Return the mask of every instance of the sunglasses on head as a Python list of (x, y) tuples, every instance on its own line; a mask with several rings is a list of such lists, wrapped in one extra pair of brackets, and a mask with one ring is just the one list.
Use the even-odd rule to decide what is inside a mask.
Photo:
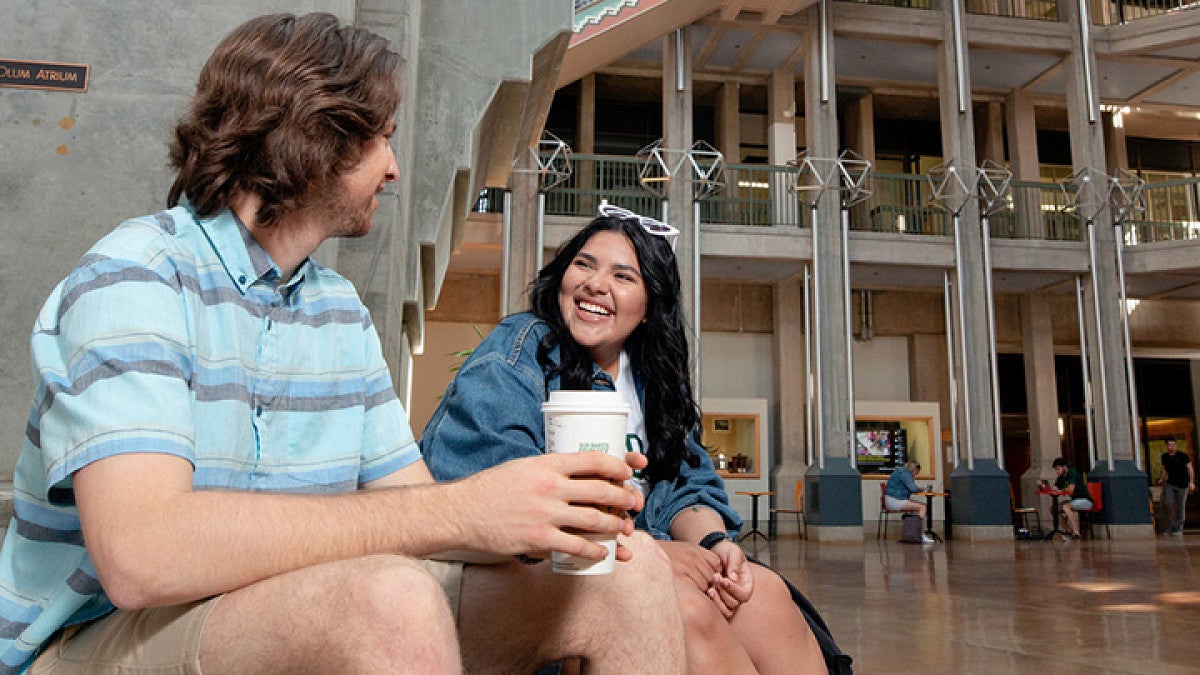
[(679, 231), (670, 225), (649, 217), (638, 214), (623, 208), (608, 204), (601, 204), (598, 209), (600, 215), (621, 220), (632, 220), (638, 223), (647, 233), (665, 238), (674, 251), (675, 244)]

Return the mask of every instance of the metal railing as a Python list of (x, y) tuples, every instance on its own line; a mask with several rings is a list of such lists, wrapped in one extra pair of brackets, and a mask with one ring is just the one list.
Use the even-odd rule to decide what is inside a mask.
[(864, 202), (853, 207), (850, 214), (852, 230), (925, 235), (945, 235), (950, 233), (947, 214), (931, 204), (932, 188), (924, 175), (890, 174), (874, 174), (873, 194)]
[(806, 227), (806, 210), (800, 203), (792, 189), (797, 173), (793, 167), (765, 165), (727, 165), (725, 169), (725, 187), (701, 202), (701, 222), (753, 226)]
[(1200, 1), (1194, 0), (1091, 0), (1090, 5), (1094, 23), (1105, 25), (1123, 24), (1134, 20), (1147, 18), (1176, 12), (1200, 9)]
[[(798, 170), (790, 166), (754, 165), (726, 165), (723, 188), (700, 202), (701, 223), (798, 229), (809, 227), (809, 210), (794, 191)], [(633, 157), (578, 155), (573, 157), (574, 171), (568, 180), (546, 192), (546, 215), (592, 218), (602, 200), (646, 215), (661, 216), (663, 201), (640, 185), (641, 160)], [(931, 203), (932, 189), (925, 175), (897, 174), (874, 174), (871, 197), (850, 209), (851, 228), (858, 231), (941, 236), (951, 235), (949, 215)], [(992, 238), (1079, 241), (1082, 235), (1079, 222), (1069, 211), (1071, 200), (1058, 183), (1013, 181), (1005, 206), (988, 218)], [(1142, 199), (1145, 209), (1126, 221), (1126, 241), (1132, 244), (1200, 238), (1200, 176), (1147, 184)], [(489, 188), (479, 195), (475, 211), (496, 213), (503, 209), (503, 189)]]
[(1146, 211), (1134, 214), (1126, 223), (1126, 242), (1131, 244), (1200, 238), (1200, 176), (1145, 185), (1142, 198)]
[(996, 16), (1054, 21), (1061, 20), (1057, 0), (965, 0), (965, 8), (968, 13)]
[(847, 2), (861, 4), (867, 4), (918, 9), (932, 9), (936, 6), (933, 0), (837, 0), (841, 2)]

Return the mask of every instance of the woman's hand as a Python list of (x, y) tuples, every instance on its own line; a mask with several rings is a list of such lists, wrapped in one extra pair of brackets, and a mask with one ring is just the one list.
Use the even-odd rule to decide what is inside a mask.
[(717, 554), (692, 543), (677, 541), (660, 541), (658, 543), (671, 562), (674, 577), (688, 579), (700, 592), (708, 593), (711, 589), (713, 578), (722, 576), (723, 562)]
[(721, 563), (721, 572), (713, 577), (708, 593), (726, 618), (730, 618), (740, 605), (748, 602), (753, 594), (754, 582), (750, 564), (741, 548), (731, 538), (716, 543), (711, 552), (717, 556)]

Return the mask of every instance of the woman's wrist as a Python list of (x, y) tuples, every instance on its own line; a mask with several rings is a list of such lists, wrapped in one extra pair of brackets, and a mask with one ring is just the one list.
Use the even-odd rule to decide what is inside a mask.
[(701, 547), (710, 550), (720, 542), (729, 540), (728, 534), (722, 530), (716, 530), (705, 535), (698, 543)]

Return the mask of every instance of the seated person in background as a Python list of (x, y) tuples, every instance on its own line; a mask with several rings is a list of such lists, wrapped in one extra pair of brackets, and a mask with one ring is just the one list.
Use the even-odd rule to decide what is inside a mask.
[(1063, 528), (1067, 536), (1080, 539), (1079, 518), (1076, 512), (1081, 510), (1086, 511), (1093, 508), (1085, 478), (1077, 469), (1068, 466), (1067, 459), (1060, 457), (1053, 460), (1052, 467), (1058, 477), (1055, 481), (1055, 486), (1058, 490), (1070, 492), (1070, 496), (1060, 502), (1060, 508), (1063, 520)]
[(636, 517), (637, 528), (652, 533), (674, 565), (676, 592), (685, 621), (685, 641), (692, 673), (826, 673), (822, 650), (784, 581), (770, 569), (751, 564), (728, 532), (738, 530), (741, 520), (729, 505), (724, 485), (694, 437), (700, 418), (689, 382), (688, 347), (683, 322), (680, 280), (671, 241), (661, 234), (674, 229), (623, 210), (601, 210), (608, 214), (594, 219), (562, 247), (554, 259), (539, 272), (531, 287), (531, 311), (509, 316), (475, 348), (447, 390), (420, 441), (428, 466), (438, 480), (458, 479), (484, 469), (546, 452), (542, 406), (551, 391), (564, 389), (618, 391), (631, 405), (627, 431), (644, 449), (649, 463), (637, 482), (646, 498), (645, 507)]
[[(915, 482), (914, 475), (921, 470), (921, 465), (914, 460), (909, 460), (902, 466), (896, 467), (887, 481), (884, 494), (884, 504), (888, 510), (914, 513), (924, 521), (927, 508), (926, 504), (908, 499), (912, 494), (922, 492)], [(928, 534), (922, 534), (922, 543), (930, 543), (934, 541)]]
[[(451, 484), (435, 484), (424, 465), (390, 378), (372, 320), (349, 281), (309, 258), (324, 239), (368, 235), (379, 192), (399, 177), (392, 147), (401, 60), (384, 39), (325, 14), (264, 16), (248, 21), (224, 38), (204, 67), (190, 109), (176, 128), (170, 159), (178, 172), (164, 212), (127, 221), (93, 247), (47, 300), (31, 335), (35, 398), (14, 478), (14, 512), (0, 558), (0, 673), (392, 673), (529, 672), (546, 662), (573, 655), (600, 672), (684, 672), (684, 637), (668, 560), (651, 538), (633, 533), (633, 521), (591, 507), (637, 508), (643, 496), (619, 484), (645, 463), (592, 453), (523, 459)], [(514, 555), (556, 548), (595, 559), (606, 552), (579, 532), (623, 533), (628, 547), (615, 573), (583, 582), (515, 561)], [(422, 559), (463, 548), (500, 564), (466, 565)]]

